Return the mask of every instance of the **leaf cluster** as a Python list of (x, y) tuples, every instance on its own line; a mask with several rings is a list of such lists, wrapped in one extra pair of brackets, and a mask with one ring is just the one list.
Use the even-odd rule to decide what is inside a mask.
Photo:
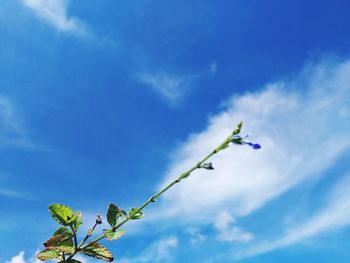
[[(52, 204), (48, 209), (52, 217), (57, 223), (61, 225), (48, 240), (43, 243), (45, 249), (39, 252), (36, 257), (42, 261), (51, 260), (55, 260), (61, 263), (77, 263), (81, 262), (73, 258), (78, 253), (86, 255), (98, 259), (100, 259), (111, 262), (115, 259), (109, 250), (96, 240), (87, 243), (87, 240), (92, 236), (96, 226), (102, 223), (102, 219), (99, 215), (94, 225), (87, 233), (84, 239), (78, 244), (77, 239), (77, 232), (82, 224), (82, 212), (75, 212), (68, 206), (60, 204)], [(133, 216), (129, 218), (127, 213), (114, 204), (110, 204), (107, 210), (106, 216), (109, 227), (108, 229), (103, 229), (102, 234), (99, 239), (115, 240), (120, 238), (124, 233), (124, 231), (119, 229), (118, 223), (123, 219), (135, 219), (140, 218), (141, 210), (136, 213), (132, 209), (128, 214)]]
[(90, 228), (84, 238), (78, 244), (77, 237), (77, 232), (83, 223), (81, 212), (73, 211), (70, 207), (60, 204), (54, 204), (49, 206), (49, 212), (53, 218), (60, 226), (47, 241), (43, 244), (45, 248), (37, 254), (37, 258), (43, 261), (48, 260), (55, 260), (61, 263), (82, 263), (73, 257), (77, 254), (83, 254), (98, 259), (104, 260), (108, 262), (113, 262), (114, 258), (111, 252), (99, 242), (101, 239), (112, 240), (119, 239), (125, 232), (119, 228), (130, 220), (137, 220), (143, 218), (143, 209), (149, 204), (156, 201), (157, 198), (173, 186), (189, 176), (194, 170), (202, 168), (209, 170), (213, 170), (214, 168), (211, 162), (205, 163), (213, 155), (227, 148), (230, 144), (235, 143), (235, 135), (239, 135), (242, 125), (242, 121), (233, 132), (217, 147), (205, 157), (191, 168), (185, 172), (154, 195), (138, 208), (131, 208), (128, 213), (113, 203), (109, 205), (106, 213), (106, 217), (109, 227), (102, 230), (101, 234), (93, 240), (88, 242), (89, 239), (94, 233), (95, 228), (102, 223), (102, 219), (100, 215), (97, 216), (95, 224)]

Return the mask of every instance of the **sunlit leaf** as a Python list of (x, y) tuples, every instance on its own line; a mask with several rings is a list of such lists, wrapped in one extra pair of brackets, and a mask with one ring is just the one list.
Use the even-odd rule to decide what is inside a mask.
[(53, 236), (59, 235), (64, 233), (68, 235), (71, 235), (72, 237), (72, 234), (69, 229), (68, 229), (65, 227), (61, 227), (59, 228), (54, 232)]
[(81, 212), (75, 212), (73, 215), (72, 219), (67, 223), (69, 224), (73, 224), (75, 230), (79, 230), (78, 229), (82, 224), (82, 216)]
[(143, 216), (143, 212), (141, 211), (137, 211), (138, 209), (136, 208), (132, 208), (129, 213), (129, 218), (134, 220), (137, 219), (141, 219)]
[(67, 206), (60, 204), (54, 204), (49, 206), (49, 210), (53, 218), (59, 223), (64, 226), (68, 226), (70, 221), (73, 217), (73, 213), (72, 209)]
[(105, 236), (107, 240), (114, 240), (118, 239), (122, 236), (124, 235), (125, 231), (123, 230), (115, 230), (117, 231), (109, 230), (110, 229), (102, 231), (104, 232), (104, 236)]
[(96, 242), (82, 249), (81, 252), (85, 254), (86, 255), (96, 258), (105, 260), (109, 262), (112, 262), (114, 259), (112, 253), (106, 248), (100, 244)]
[(57, 250), (68, 253), (73, 253), (74, 251), (74, 246), (73, 242), (72, 237), (71, 235), (65, 232), (61, 233), (63, 234), (59, 234), (52, 237), (44, 243), (44, 246), (48, 248), (56, 249)]
[(60, 259), (61, 257), (61, 252), (59, 250), (55, 249), (54, 249), (49, 248), (39, 252), (36, 256), (38, 259), (43, 261), (51, 259)]

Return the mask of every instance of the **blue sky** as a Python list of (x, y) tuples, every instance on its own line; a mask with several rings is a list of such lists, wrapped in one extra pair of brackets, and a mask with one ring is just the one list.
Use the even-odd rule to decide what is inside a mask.
[[(83, 213), (85, 231), (93, 224), (96, 213), (104, 213), (108, 204), (113, 202), (127, 209), (140, 204), (170, 180), (191, 166), (225, 138), (240, 120), (244, 121), (243, 132), (253, 132), (252, 140), (259, 142), (263, 147), (260, 151), (253, 151), (248, 147), (231, 147), (213, 158), (214, 171), (200, 171), (168, 192), (156, 203), (145, 210), (146, 219), (128, 224), (123, 239), (106, 244), (121, 263), (155, 262), (235, 262), (254, 263), (277, 262), (349, 262), (350, 226), (350, 29), (350, 2), (345, 0), (291, 1), (208, 1), (155, 1), (149, 0), (123, 1), (90, 0), (86, 1), (52, 0), (1, 0), (0, 18), (0, 263), (35, 263), (33, 257), (56, 227), (47, 210), (48, 204), (63, 203)], [(83, 263), (94, 262), (86, 258)]]

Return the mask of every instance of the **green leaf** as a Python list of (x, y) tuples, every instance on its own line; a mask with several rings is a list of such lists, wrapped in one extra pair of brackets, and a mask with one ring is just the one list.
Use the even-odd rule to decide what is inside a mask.
[(86, 255), (96, 258), (105, 260), (109, 262), (112, 262), (114, 259), (112, 253), (106, 248), (100, 244), (96, 242), (82, 249), (81, 252), (85, 254)]
[(67, 223), (69, 224), (73, 224), (75, 230), (77, 231), (77, 230), (82, 224), (82, 216), (81, 212), (75, 212), (73, 215), (72, 219)]
[(63, 252), (70, 253), (70, 254), (74, 252), (74, 246), (71, 234), (69, 233), (63, 232), (63, 233), (56, 235), (47, 240), (44, 244), (45, 247), (55, 249)]
[(67, 206), (65, 206), (61, 204), (54, 204), (49, 206), (49, 210), (53, 218), (60, 224), (64, 226), (68, 226), (69, 224), (69, 223), (73, 217), (73, 213), (72, 209)]
[(137, 219), (141, 219), (143, 216), (143, 212), (141, 211), (137, 211), (135, 214), (135, 211), (139, 209), (135, 208), (132, 208), (129, 213), (129, 218), (133, 220)]
[(56, 249), (49, 248), (39, 252), (36, 256), (38, 259), (43, 261), (51, 259), (60, 259), (61, 257), (61, 253), (60, 251)]
[(65, 261), (61, 261), (58, 263), (82, 263), (82, 262), (75, 259), (70, 259)]
[(105, 229), (104, 231), (103, 229), (104, 235), (105, 236), (107, 240), (114, 240), (118, 239), (122, 236), (124, 235), (125, 231), (123, 230), (118, 230), (114, 231), (109, 229), (107, 230)]
[(72, 234), (69, 229), (68, 229), (65, 227), (61, 227), (59, 228), (54, 232), (53, 236), (59, 235), (64, 233), (68, 235), (72, 236)]
[(108, 208), (107, 215), (107, 220), (111, 227), (114, 227), (116, 225), (117, 221), (122, 215), (121, 209), (116, 205), (112, 203), (111, 203)]
[(120, 215), (126, 217), (127, 217), (127, 214), (125, 210), (120, 210)]

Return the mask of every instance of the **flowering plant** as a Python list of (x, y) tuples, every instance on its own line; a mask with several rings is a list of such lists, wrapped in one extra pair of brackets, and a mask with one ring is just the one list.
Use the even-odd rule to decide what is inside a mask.
[(78, 254), (83, 254), (110, 262), (114, 260), (112, 253), (99, 242), (103, 239), (112, 240), (119, 239), (125, 232), (120, 228), (129, 221), (143, 218), (143, 209), (151, 203), (155, 202), (157, 198), (169, 189), (186, 178), (190, 176), (193, 171), (197, 169), (202, 169), (213, 170), (214, 168), (211, 162), (205, 162), (211, 157), (232, 144), (245, 145), (251, 146), (254, 149), (261, 149), (260, 145), (246, 140), (248, 135), (240, 136), (242, 121), (228, 138), (205, 157), (186, 172), (184, 172), (177, 178), (147, 200), (137, 208), (132, 208), (128, 213), (113, 203), (109, 205), (106, 214), (106, 218), (109, 225), (107, 229), (103, 229), (101, 234), (94, 239), (88, 242), (89, 239), (93, 234), (97, 226), (102, 224), (102, 219), (101, 215), (97, 215), (95, 223), (88, 231), (84, 238), (78, 244), (77, 236), (77, 232), (82, 223), (82, 214), (79, 212), (74, 212), (70, 207), (60, 204), (54, 204), (49, 206), (49, 211), (52, 217), (61, 225), (48, 240), (44, 242), (45, 249), (39, 252), (36, 257), (42, 261), (55, 259), (61, 263), (81, 263), (73, 257)]

